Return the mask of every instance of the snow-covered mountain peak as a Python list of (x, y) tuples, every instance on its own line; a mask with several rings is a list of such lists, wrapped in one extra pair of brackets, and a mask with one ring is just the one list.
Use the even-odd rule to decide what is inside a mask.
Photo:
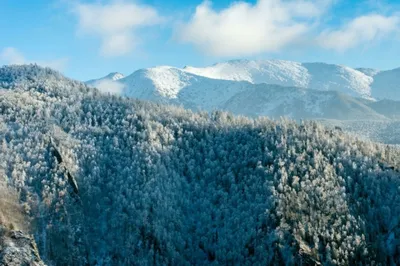
[(265, 83), (286, 86), (294, 86), (326, 91), (327, 90), (333, 90), (343, 92), (353, 96), (368, 98), (372, 95), (370, 86), (373, 80), (371, 77), (357, 70), (345, 66), (322, 63), (303, 63), (281, 60), (233, 60), (202, 68), (187, 67), (183, 70), (194, 74), (214, 79), (221, 79), (239, 81), (247, 81), (251, 83), (258, 84)]
[(118, 72), (113, 72), (111, 73), (105, 77), (103, 78), (107, 78), (115, 81), (120, 79), (124, 78), (124, 75)]
[[(112, 79), (113, 75), (99, 83), (98, 81), (93, 85), (103, 91), (111, 91), (106, 88), (126, 96), (157, 101), (179, 103), (193, 109), (207, 109), (224, 108), (224, 104), (230, 101), (239, 92), (240, 98), (236, 97), (230, 106), (236, 110), (232, 105), (237, 104), (239, 99), (244, 99), (245, 94), (254, 93), (268, 97), (272, 95), (263, 91), (266, 90), (271, 91), (271, 85), (255, 90), (252, 85), (265, 84), (280, 86), (273, 91), (283, 97), (296, 98), (295, 95), (302, 95), (296, 89), (283, 90), (287, 87), (323, 92), (322, 94), (312, 93), (307, 93), (308, 97), (307, 104), (313, 101), (324, 102), (319, 100), (325, 92), (335, 91), (348, 96), (370, 100), (377, 99), (400, 99), (400, 68), (389, 71), (381, 71), (364, 68), (356, 69), (342, 65), (338, 65), (318, 62), (303, 63), (281, 60), (253, 60), (239, 59), (219, 63), (206, 67), (197, 67), (187, 66), (180, 68), (169, 66), (160, 66), (138, 70), (127, 77), (116, 80)], [(292, 95), (286, 95), (278, 92), (279, 89)], [(246, 104), (250, 104), (251, 97), (247, 97)]]
[(124, 78), (124, 75), (118, 72), (112, 72), (107, 75), (101, 78), (97, 79), (93, 79), (85, 82), (87, 84), (92, 86), (99, 83), (99, 82), (106, 81), (116, 81), (121, 79)]
[(137, 71), (123, 79), (120, 81), (125, 85), (125, 89), (124, 94), (129, 95), (143, 95), (141, 96), (148, 95), (150, 93), (154, 94), (158, 94), (158, 96), (169, 98), (169, 99), (176, 98), (181, 89), (189, 85), (194, 75), (193, 75), (182, 70), (181, 69), (169, 66), (159, 66), (154, 68), (142, 69)]
[[(204, 76), (204, 73), (193, 73), (192, 68), (188, 67), (183, 69), (167, 66), (162, 66), (139, 70), (119, 81), (125, 86), (122, 94), (129, 97), (144, 99), (159, 102), (182, 105), (193, 110), (212, 110), (219, 109), (228, 110), (234, 113), (252, 116), (265, 115), (273, 117), (278, 117), (283, 114), (294, 118), (326, 118), (335, 119), (339, 118), (350, 119), (365, 117), (372, 119), (383, 119), (383, 117), (352, 97), (337, 91), (324, 91), (327, 89), (316, 90), (308, 88), (295, 86), (284, 86), (277, 84), (255, 84), (246, 80), (233, 80), (212, 78)], [(269, 67), (273, 64), (292, 70), (297, 65), (292, 62), (275, 60), (266, 62), (248, 61), (232, 61), (215, 65), (210, 69), (240, 66), (244, 63), (247, 67), (247, 72), (251, 76), (256, 68), (260, 69)], [(320, 75), (307, 76), (311, 79), (309, 83), (317, 83), (323, 79), (325, 72), (330, 70), (352, 81), (348, 76), (355, 70), (340, 66), (313, 63), (304, 66), (297, 63), (298, 69), (311, 72), (318, 68), (324, 70)], [(332, 83), (336, 80), (332, 77)]]
[(300, 63), (281, 60), (245, 60), (233, 60), (221, 63), (218, 63), (212, 66), (203, 68), (187, 67), (184, 70), (191, 73), (215, 79), (222, 79), (238, 81), (247, 81), (254, 84), (265, 83), (290, 86), (306, 87), (310, 78), (306, 70), (302, 67)]

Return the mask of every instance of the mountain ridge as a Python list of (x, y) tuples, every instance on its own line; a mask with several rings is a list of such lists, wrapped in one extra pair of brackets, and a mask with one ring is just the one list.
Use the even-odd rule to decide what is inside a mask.
[[(160, 66), (152, 68), (138, 70), (119, 81), (124, 87), (121, 94), (125, 96), (165, 103), (181, 105), (189, 109), (211, 111), (217, 109), (231, 111), (237, 114), (243, 114), (251, 116), (264, 115), (274, 117), (287, 116), (297, 119), (312, 119), (317, 118), (340, 119), (356, 119), (365, 118), (378, 120), (386, 118), (368, 105), (371, 100), (367, 99), (359, 99), (335, 90), (328, 91), (289, 86), (285, 86), (263, 83), (255, 84), (245, 80), (238, 81), (226, 79), (215, 79), (195, 74), (189, 71), (169, 66)], [(260, 102), (255, 95), (252, 102), (248, 100), (254, 92), (264, 94), (261, 98), (265, 99), (262, 105), (257, 104), (259, 110), (255, 109), (255, 102)], [(324, 112), (313, 111), (313, 109), (323, 108)], [(295, 108), (301, 108), (305, 112), (297, 112)], [(325, 106), (321, 105), (320, 102), (326, 102)], [(241, 102), (239, 95), (243, 98)], [(328, 97), (330, 102), (326, 103)], [(335, 108), (335, 101), (338, 106)], [(265, 97), (268, 93), (270, 97)], [(293, 105), (295, 100), (297, 104)], [(321, 116), (317, 116), (318, 112)]]
[[(210, 66), (200, 68), (189, 66), (183, 68), (179, 68), (170, 66), (162, 66), (139, 70), (146, 71), (173, 69), (203, 77), (218, 80), (245, 81), (255, 84), (267, 83), (291, 87), (301, 87), (324, 91), (335, 90), (349, 95), (355, 97), (382, 99), (388, 98), (400, 100), (400, 84), (400, 78), (398, 74), (398, 69), (383, 71), (367, 68), (353, 68), (342, 65), (331, 64), (319, 62), (301, 63), (293, 61), (281, 60), (255, 60), (239, 59), (214, 64)], [(384, 88), (388, 78), (391, 83), (390, 88)], [(164, 73), (164, 78), (169, 79), (167, 73)], [(154, 80), (155, 83), (161, 83), (164, 81)], [(119, 79), (124, 83), (126, 77)], [(167, 86), (171, 86), (171, 84), (163, 84)]]

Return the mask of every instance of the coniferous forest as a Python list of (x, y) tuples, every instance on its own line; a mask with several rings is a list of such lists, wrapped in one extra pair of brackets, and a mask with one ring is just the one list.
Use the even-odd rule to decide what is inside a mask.
[(252, 119), (223, 112), (193, 112), (180, 108), (104, 94), (77, 81), (73, 81), (50, 69), (31, 65), (0, 67), (0, 251), (0, 265), (8, 265), (4, 260), (11, 252), (25, 254), (27, 263), (32, 263), (25, 250), (7, 244), (19, 231), (32, 237), (36, 249), (35, 262), (50, 265), (393, 265), (400, 264), (400, 152), (397, 147), (360, 140), (337, 129), (331, 129), (312, 121), (271, 120), (264, 117)]

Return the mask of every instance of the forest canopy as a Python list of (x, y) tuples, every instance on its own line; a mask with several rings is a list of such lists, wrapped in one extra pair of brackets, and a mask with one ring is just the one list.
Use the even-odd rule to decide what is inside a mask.
[[(18, 202), (16, 214), (24, 216), (32, 225), (19, 230), (31, 230), (44, 263), (59, 265), (284, 265), (341, 265), (400, 264), (400, 181), (398, 148), (362, 140), (336, 129), (330, 129), (316, 122), (307, 121), (273, 120), (263, 117), (252, 119), (223, 112), (193, 112), (180, 108), (103, 94), (79, 82), (68, 79), (50, 69), (31, 65), (0, 67), (0, 178)], [(3, 217), (3, 226), (7, 227), (15, 220)]]

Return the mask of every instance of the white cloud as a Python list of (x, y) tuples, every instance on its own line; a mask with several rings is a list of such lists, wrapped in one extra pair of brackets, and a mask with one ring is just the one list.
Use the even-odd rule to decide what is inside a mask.
[(119, 56), (124, 55), (132, 51), (140, 40), (136, 31), (142, 28), (155, 25), (160, 24), (163, 20), (156, 10), (150, 6), (133, 3), (129, 3), (124, 1), (115, 1), (108, 4), (95, 3), (91, 4), (78, 4), (74, 6), (73, 11), (78, 16), (79, 22), (79, 31), (88, 34), (92, 34), (101, 38), (102, 43), (101, 48), (102, 54), (106, 56)]
[[(337, 28), (328, 28), (326, 24), (330, 7), (338, 0), (258, 0), (254, 5), (243, 1), (235, 2), (227, 7), (220, 10), (214, 9), (210, 1), (206, 0), (198, 6), (188, 21), (181, 23), (177, 28), (176, 33), (177, 39), (183, 43), (191, 44), (208, 55), (232, 57), (254, 55), (267, 52), (277, 52), (289, 46), (316, 45), (325, 49), (341, 52), (368, 43), (377, 42), (383, 39), (400, 33), (400, 15), (392, 15), (368, 14), (353, 18), (344, 26)], [(379, 4), (379, 11), (384, 7), (389, 8), (385, 5)]]
[(105, 93), (117, 94), (117, 95), (121, 94), (123, 89), (124, 89), (124, 85), (123, 84), (118, 82), (119, 81), (107, 80), (99, 80), (101, 81), (97, 81), (93, 86), (95, 87), (102, 92)]
[(184, 43), (191, 43), (201, 50), (209, 54), (217, 56), (242, 56), (255, 54), (266, 52), (277, 51), (286, 46), (297, 42), (304, 37), (312, 27), (313, 22), (326, 11), (331, 1), (327, 0), (314, 1), (298, 0), (258, 0), (256, 4), (252, 4), (244, 2), (236, 2), (224, 9), (217, 11), (213, 9), (210, 2), (206, 1), (199, 5), (188, 23), (182, 23), (178, 29), (177, 35), (179, 40)]
[(345, 26), (337, 30), (327, 30), (321, 33), (317, 40), (319, 44), (324, 48), (339, 51), (344, 51), (369, 42), (377, 41), (388, 36), (398, 30), (400, 23), (400, 18), (396, 16), (384, 16), (376, 14), (371, 14), (358, 17), (353, 20)]
[(23, 55), (16, 49), (12, 47), (7, 47), (3, 49), (0, 54), (0, 60), (6, 62), (6, 64), (24, 64), (26, 61)]
[(41, 66), (45, 67), (49, 67), (60, 71), (64, 70), (68, 62), (68, 58), (63, 58), (52, 60), (44, 61), (46, 60), (32, 60), (25, 58), (25, 56), (17, 49), (13, 47), (5, 47), (0, 53), (0, 62), (3, 64), (14, 64), (18, 65), (25, 64), (35, 63)]

